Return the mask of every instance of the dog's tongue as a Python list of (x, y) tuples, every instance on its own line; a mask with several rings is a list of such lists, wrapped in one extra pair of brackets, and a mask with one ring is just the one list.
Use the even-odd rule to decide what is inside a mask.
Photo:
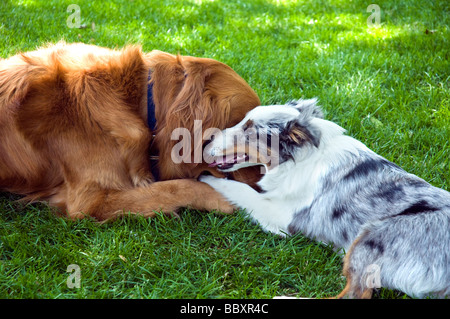
[(209, 164), (209, 167), (214, 167), (229, 164), (234, 164), (238, 163), (243, 162), (246, 160), (247, 156), (244, 154), (240, 155), (237, 155), (233, 157), (227, 157), (227, 156), (219, 158), (216, 158), (213, 163)]
[(227, 158), (217, 158), (214, 160), (215, 161), (211, 163), (207, 166), (211, 167), (215, 167), (219, 165), (221, 165), (225, 163), (225, 159)]

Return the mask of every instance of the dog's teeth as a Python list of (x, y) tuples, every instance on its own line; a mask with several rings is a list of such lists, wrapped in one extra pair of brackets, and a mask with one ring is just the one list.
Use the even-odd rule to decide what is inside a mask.
[(221, 168), (226, 167), (230, 167), (235, 164), (238, 163), (245, 162), (248, 158), (247, 154), (241, 154), (235, 156), (231, 158), (226, 156), (214, 159), (216, 160), (207, 166), (212, 167), (217, 167)]

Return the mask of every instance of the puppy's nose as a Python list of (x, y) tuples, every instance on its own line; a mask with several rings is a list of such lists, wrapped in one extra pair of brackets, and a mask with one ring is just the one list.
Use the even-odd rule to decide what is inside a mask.
[(220, 150), (220, 148), (213, 146), (212, 139), (210, 140), (205, 142), (203, 145), (204, 154), (208, 154), (208, 155), (213, 157), (217, 155)]
[(210, 155), (214, 157), (219, 155), (220, 151), (221, 150), (217, 147), (212, 147), (209, 153), (210, 153)]

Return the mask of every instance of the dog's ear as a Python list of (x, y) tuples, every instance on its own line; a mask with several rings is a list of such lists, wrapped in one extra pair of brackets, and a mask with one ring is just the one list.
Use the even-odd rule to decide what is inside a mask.
[(294, 119), (289, 122), (280, 133), (279, 136), (280, 156), (281, 160), (289, 160), (287, 159), (295, 160), (295, 155), (298, 149), (308, 145), (313, 145), (318, 148), (320, 140), (320, 132), (308, 123), (304, 126), (298, 119)]
[(289, 122), (286, 127), (285, 132), (281, 135), (291, 143), (301, 146), (305, 145), (305, 143), (308, 143), (318, 147), (320, 143), (320, 138), (321, 136), (320, 131), (308, 122), (303, 124), (296, 120), (292, 120), (294, 121)]
[(321, 108), (317, 103), (317, 98), (312, 98), (314, 99), (302, 99), (290, 101), (287, 105), (291, 106), (297, 109), (301, 113), (304, 118), (314, 117), (323, 119), (325, 117)]

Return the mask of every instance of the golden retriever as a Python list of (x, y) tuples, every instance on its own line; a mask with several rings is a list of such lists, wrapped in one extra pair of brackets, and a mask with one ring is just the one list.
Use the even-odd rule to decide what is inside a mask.
[[(219, 210), (229, 214), (234, 208), (209, 186), (196, 180), (202, 172), (209, 171), (216, 176), (220, 174), (204, 162), (189, 162), (175, 163), (171, 157), (172, 148), (178, 142), (170, 137), (174, 129), (182, 127), (194, 132), (194, 120), (201, 120), (202, 132), (211, 127), (223, 129), (239, 122), (249, 110), (260, 104), (258, 96), (244, 80), (228, 66), (212, 59), (175, 55), (159, 51), (144, 53), (139, 46), (128, 46), (121, 50), (113, 50), (92, 45), (58, 43), (30, 52), (22, 53), (0, 61), (0, 190), (26, 195), (26, 200), (44, 200), (73, 219), (91, 216), (99, 220), (107, 220), (129, 213), (138, 213), (148, 217), (154, 216), (156, 210), (170, 213), (184, 207), (202, 210)], [(156, 128), (150, 128), (147, 122), (147, 92), (153, 99)], [(150, 168), (150, 147), (158, 153), (158, 172), (160, 181), (156, 182)], [(255, 181), (258, 177), (256, 171), (242, 172), (238, 178)]]

